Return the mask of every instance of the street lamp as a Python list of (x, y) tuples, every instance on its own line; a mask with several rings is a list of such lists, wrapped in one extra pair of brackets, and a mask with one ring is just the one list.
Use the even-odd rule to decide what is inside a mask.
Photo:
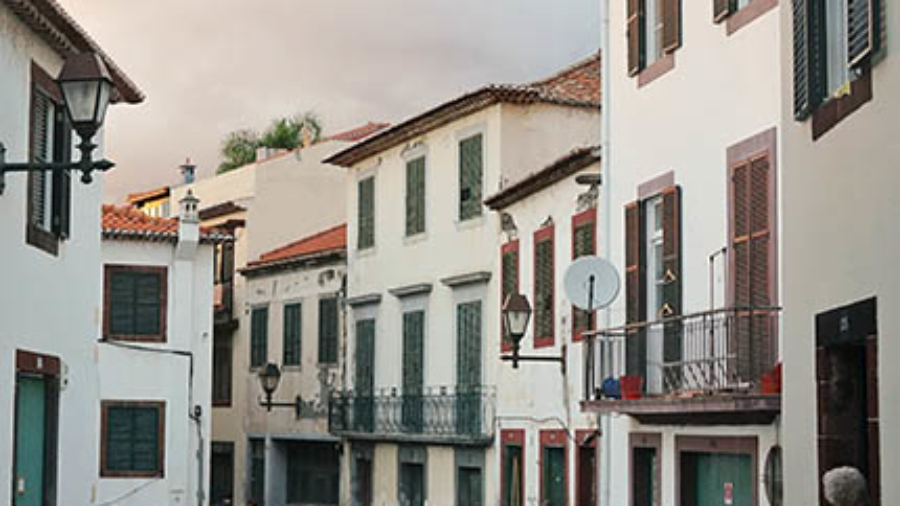
[(96, 170), (106, 171), (113, 167), (113, 163), (106, 160), (92, 161), (92, 153), (97, 146), (92, 140), (104, 121), (111, 94), (113, 83), (107, 68), (97, 53), (79, 53), (71, 56), (67, 59), (57, 80), (62, 92), (68, 117), (73, 128), (82, 140), (78, 146), (82, 158), (78, 162), (36, 163), (5, 163), (5, 148), (0, 142), (0, 195), (5, 187), (4, 177), (6, 172), (47, 172), (80, 170), (82, 174), (81, 181), (86, 184), (92, 181), (91, 173)]
[(294, 402), (273, 402), (272, 398), (279, 385), (281, 376), (281, 371), (277, 364), (268, 362), (258, 374), (260, 385), (265, 394), (265, 400), (259, 400), (260, 406), (265, 407), (269, 413), (273, 407), (285, 407), (294, 409), (296, 418), (300, 419), (303, 405), (304, 404), (300, 395), (296, 396)]
[(526, 333), (532, 312), (532, 309), (528, 300), (524, 295), (517, 293), (510, 293), (502, 305), (502, 314), (504, 326), (512, 342), (512, 354), (502, 355), (500, 360), (511, 361), (513, 368), (517, 370), (519, 361), (550, 362), (559, 362), (564, 375), (566, 371), (566, 345), (562, 344), (560, 356), (547, 356), (543, 355), (533, 356), (526, 356), (520, 355), (521, 341)]

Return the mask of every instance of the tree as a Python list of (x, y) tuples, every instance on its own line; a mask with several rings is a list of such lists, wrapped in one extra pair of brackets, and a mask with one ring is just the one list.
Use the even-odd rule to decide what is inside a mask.
[(260, 141), (258, 133), (249, 129), (244, 129), (229, 133), (223, 142), (221, 148), (221, 152), (223, 159), (218, 168), (217, 173), (220, 174), (230, 171), (253, 162), (256, 160), (256, 150), (260, 145)]
[(255, 131), (248, 129), (239, 130), (229, 133), (222, 145), (221, 152), (223, 159), (219, 166), (217, 173), (221, 174), (256, 161), (256, 155), (258, 147), (289, 150), (298, 149), (303, 143), (303, 133), (305, 129), (308, 133), (311, 144), (320, 141), (323, 128), (321, 120), (315, 113), (305, 112), (293, 116), (274, 119), (270, 126), (261, 136)]

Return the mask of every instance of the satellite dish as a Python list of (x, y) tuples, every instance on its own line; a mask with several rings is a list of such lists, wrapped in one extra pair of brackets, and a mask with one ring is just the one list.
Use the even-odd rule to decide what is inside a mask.
[(620, 289), (620, 280), (617, 270), (610, 262), (595, 256), (586, 256), (576, 259), (568, 268), (564, 277), (564, 285), (567, 298), (578, 308), (584, 310), (602, 309), (608, 307), (616, 298)]

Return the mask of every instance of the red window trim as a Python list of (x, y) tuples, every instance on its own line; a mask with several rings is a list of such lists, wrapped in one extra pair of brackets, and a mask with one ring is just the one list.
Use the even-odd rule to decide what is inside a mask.
[(555, 293), (555, 226), (550, 224), (534, 232), (533, 239), (533, 292), (532, 296), (536, 309), (537, 293), (537, 245), (548, 240), (551, 244), (551, 266), (552, 264), (550, 285), (551, 293), (550, 320), (550, 336), (537, 336), (537, 325), (533, 323), (534, 349), (553, 346), (555, 343)]
[[(634, 450), (637, 448), (650, 448), (656, 450), (656, 454), (657, 462), (663, 462), (662, 449), (662, 433), (652, 433), (634, 432), (629, 434), (628, 467), (628, 502), (629, 506), (634, 506), (635, 502), (634, 491)], [(662, 464), (656, 466), (654, 476), (654, 480), (657, 486), (654, 492), (653, 502), (654, 506), (658, 506), (661, 501), (662, 477), (661, 472)]]
[[(526, 447), (525, 444), (525, 429), (501, 429), (501, 451), (500, 466), (501, 486), (500, 493), (502, 502), (504, 486), (509, 478), (505, 473), (506, 448), (509, 446), (517, 446), (520, 450), (520, 454), (523, 464), (520, 470), (522, 478), (519, 483), (520, 489), (520, 496), (524, 501), (526, 471), (525, 460)], [(509, 506), (505, 504), (501, 506)]]
[(565, 430), (559, 429), (541, 429), (540, 434), (539, 477), (540, 491), (540, 500), (542, 504), (545, 501), (544, 478), (544, 449), (548, 447), (553, 448), (563, 448), (564, 454), (564, 485), (565, 497), (564, 504), (568, 504), (569, 494), (569, 471), (568, 448), (568, 435)]
[(513, 239), (505, 243), (501, 248), (500, 271), (501, 275), (500, 288), (500, 304), (501, 316), (500, 321), (501, 352), (511, 352), (513, 347), (502, 339), (505, 333), (502, 311), (504, 301), (503, 298), (503, 288), (506, 284), (505, 273), (503, 266), (503, 259), (506, 254), (510, 252), (517, 252), (516, 265), (516, 277), (515, 288), (517, 292), (520, 287), (520, 269), (521, 259), (518, 239)]
[[(596, 452), (598, 446), (597, 442), (599, 438), (598, 429), (576, 429), (576, 442), (579, 451), (581, 448), (592, 448), (595, 452), (595, 466), (597, 465)], [(586, 503), (580, 495), (582, 488), (581, 478), (582, 474), (582, 463), (579, 452), (576, 453), (576, 467), (575, 474), (576, 478), (575, 501), (576, 506)], [(593, 491), (594, 497), (598, 497), (599, 490), (598, 487), (599, 483), (595, 475)], [(598, 434), (598, 437), (595, 437), (589, 441), (588, 440), (593, 434)]]
[[(593, 235), (593, 250), (595, 255), (598, 249), (596, 227), (597, 217), (597, 212), (596, 208), (592, 208), (572, 216), (571, 237), (571, 242), (572, 260), (576, 259), (575, 243), (576, 229), (581, 226), (588, 223), (593, 224), (595, 231)], [(584, 337), (582, 333), (578, 332), (576, 328), (576, 322), (574, 316), (576, 309), (574, 305), (572, 307), (572, 338), (573, 342), (578, 342), (582, 341)], [(597, 311), (594, 311), (592, 321), (596, 324), (596, 319)]]

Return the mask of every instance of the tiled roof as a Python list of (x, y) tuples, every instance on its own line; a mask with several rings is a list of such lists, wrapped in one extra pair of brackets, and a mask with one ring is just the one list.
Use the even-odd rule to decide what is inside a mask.
[(488, 207), (494, 210), (501, 210), (518, 201), (554, 184), (600, 160), (599, 148), (595, 146), (591, 146), (576, 149), (565, 155), (546, 167), (507, 187), (483, 201)]
[(162, 187), (142, 192), (128, 194), (126, 201), (133, 205), (138, 205), (146, 201), (166, 197), (170, 195), (170, 188), (167, 186)]
[(4, 4), (52, 48), (60, 54), (93, 52), (99, 54), (108, 68), (116, 86), (111, 97), (113, 102), (141, 103), (145, 97), (143, 93), (71, 16), (62, 8), (56, 0), (0, 0)]
[(367, 124), (347, 131), (327, 136), (324, 140), (329, 141), (333, 140), (347, 142), (357, 142), (364, 139), (369, 136), (390, 126), (390, 123), (384, 123), (368, 122)]
[(369, 137), (355, 145), (339, 152), (326, 159), (326, 163), (348, 167), (371, 156), (413, 139), (428, 132), (497, 103), (508, 103), (525, 105), (545, 103), (570, 107), (600, 108), (601, 98), (600, 54), (597, 53), (545, 79), (524, 85), (496, 84), (486, 86), (445, 103)]
[(245, 273), (270, 267), (287, 264), (308, 259), (329, 253), (345, 252), (347, 242), (347, 228), (345, 223), (298, 240), (260, 255), (259, 259), (249, 262), (247, 268), (243, 269)]
[[(102, 235), (104, 239), (115, 239), (176, 242), (178, 238), (178, 219), (168, 218), (152, 217), (129, 206), (123, 206), (103, 205), (102, 210)], [(232, 236), (215, 228), (207, 227), (201, 227), (200, 238), (202, 242), (220, 242), (233, 240)]]

